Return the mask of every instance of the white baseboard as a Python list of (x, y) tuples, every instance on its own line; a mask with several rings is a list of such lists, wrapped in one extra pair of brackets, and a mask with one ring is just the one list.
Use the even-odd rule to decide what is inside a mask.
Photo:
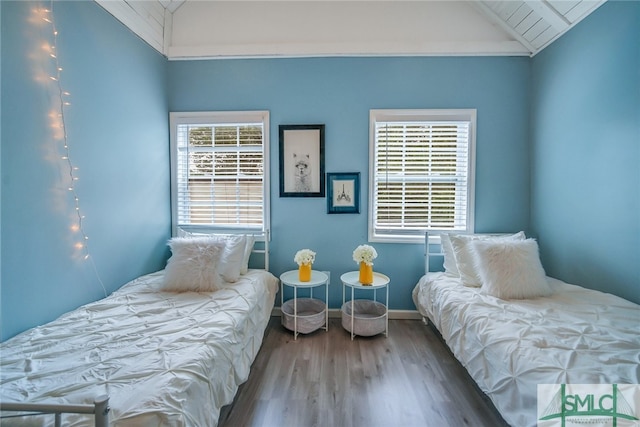
[[(391, 309), (388, 311), (389, 319), (392, 320), (420, 320), (423, 318), (417, 310), (395, 310)], [(329, 309), (329, 318), (341, 318), (341, 313), (340, 309), (334, 308), (336, 309)], [(272, 311), (272, 316), (281, 317), (282, 313), (281, 312), (280, 307), (274, 307)]]

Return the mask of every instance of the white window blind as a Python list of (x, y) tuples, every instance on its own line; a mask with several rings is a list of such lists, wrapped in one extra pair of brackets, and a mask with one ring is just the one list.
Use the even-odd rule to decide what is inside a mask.
[(467, 232), (473, 230), (473, 181), (475, 110), (371, 110), (370, 221), (369, 241), (422, 241), (425, 231), (454, 231)]
[(186, 229), (257, 229), (262, 230), (267, 229), (268, 185), (267, 157), (268, 149), (268, 113), (264, 112), (172, 113), (172, 191), (174, 226)]

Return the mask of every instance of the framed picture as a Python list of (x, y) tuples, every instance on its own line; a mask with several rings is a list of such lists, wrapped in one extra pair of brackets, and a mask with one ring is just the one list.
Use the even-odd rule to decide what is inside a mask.
[(324, 135), (325, 125), (320, 124), (316, 125), (279, 125), (280, 191), (280, 197), (325, 197), (324, 148)]
[(359, 213), (360, 207), (360, 172), (354, 172), (352, 173), (327, 173), (327, 213), (331, 214), (346, 213)]

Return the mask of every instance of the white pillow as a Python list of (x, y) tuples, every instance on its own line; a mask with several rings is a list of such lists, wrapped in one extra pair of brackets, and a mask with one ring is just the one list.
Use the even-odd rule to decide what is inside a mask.
[(450, 238), (451, 235), (446, 233), (440, 234), (442, 251), (444, 255), (444, 262), (443, 266), (445, 270), (445, 273), (456, 277), (460, 276), (456, 263), (455, 255)]
[(552, 291), (546, 280), (546, 275), (539, 258), (539, 251), (537, 243), (533, 238), (524, 240), (482, 241), (475, 241), (471, 243), (478, 266), (478, 272), (482, 282), (481, 292), (503, 299), (524, 299), (550, 295)]
[(229, 235), (225, 236), (219, 236), (220, 240), (224, 242), (225, 246), (219, 267), (220, 274), (225, 281), (233, 283), (239, 279), (244, 260), (246, 241), (246, 236), (242, 235)]
[(209, 237), (223, 241), (226, 245), (220, 264), (220, 274), (225, 281), (232, 283), (237, 281), (240, 275), (246, 274), (248, 271), (249, 258), (253, 249), (255, 236), (251, 235), (221, 234), (214, 234), (194, 233), (178, 228), (178, 237)]
[(220, 259), (224, 249), (224, 242), (207, 237), (178, 237), (170, 239), (169, 244), (172, 254), (167, 263), (162, 290), (178, 292), (208, 292), (218, 290), (223, 284), (217, 270)]
[(255, 235), (245, 235), (246, 243), (244, 251), (244, 255), (240, 271), (240, 274), (247, 274), (248, 270), (249, 259), (253, 250), (255, 239)]
[(177, 230), (177, 237), (190, 237), (194, 235), (194, 234), (183, 229), (178, 227)]
[(472, 249), (468, 243), (478, 240), (496, 241), (513, 240), (524, 240), (526, 235), (522, 231), (512, 235), (451, 235), (450, 239), (455, 257), (457, 269), (459, 273), (463, 285), (471, 287), (481, 287), (481, 282), (476, 270), (475, 261), (473, 255)]

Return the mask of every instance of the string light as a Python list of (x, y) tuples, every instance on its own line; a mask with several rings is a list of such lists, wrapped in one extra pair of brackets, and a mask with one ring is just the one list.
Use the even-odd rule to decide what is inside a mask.
[(57, 96), (56, 98), (58, 103), (56, 119), (53, 126), (58, 128), (62, 142), (63, 153), (60, 158), (66, 163), (68, 170), (69, 184), (68, 189), (71, 194), (74, 203), (75, 219), (75, 223), (71, 225), (70, 230), (80, 235), (82, 241), (74, 243), (74, 248), (83, 254), (83, 259), (90, 261), (97, 278), (104, 292), (107, 297), (107, 291), (98, 273), (94, 262), (90, 255), (88, 242), (89, 238), (85, 232), (83, 224), (85, 217), (82, 213), (80, 205), (80, 199), (76, 191), (75, 183), (79, 180), (75, 173), (80, 169), (72, 163), (71, 154), (66, 126), (65, 109), (71, 105), (68, 99), (71, 95), (68, 91), (63, 90), (61, 80), (62, 73), (63, 69), (60, 64), (56, 48), (57, 44), (58, 34), (53, 14), (54, 0), (50, 1), (50, 9), (41, 9), (42, 19), (47, 23), (51, 25), (53, 37), (53, 43), (49, 45), (45, 45), (45, 48), (54, 62), (55, 75), (49, 76), (50, 80), (54, 82)]

